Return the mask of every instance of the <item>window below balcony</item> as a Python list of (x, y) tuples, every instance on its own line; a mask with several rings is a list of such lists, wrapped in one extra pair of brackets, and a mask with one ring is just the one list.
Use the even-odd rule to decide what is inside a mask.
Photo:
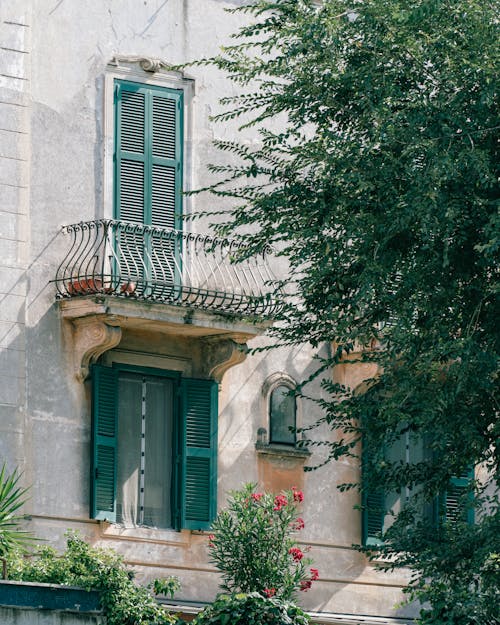
[(217, 384), (210, 380), (183, 378), (176, 372), (122, 365), (110, 367), (95, 365), (92, 371), (93, 450), (92, 459), (92, 518), (120, 523), (125, 527), (208, 529), (216, 513), (217, 424)]

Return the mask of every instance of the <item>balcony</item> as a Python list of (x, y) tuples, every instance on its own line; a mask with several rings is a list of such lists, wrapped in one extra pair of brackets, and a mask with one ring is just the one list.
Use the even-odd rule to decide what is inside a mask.
[(192, 362), (194, 376), (220, 380), (226, 370), (244, 359), (248, 340), (260, 334), (269, 326), (278, 306), (272, 287), (273, 276), (268, 260), (271, 249), (263, 255), (235, 262), (243, 246), (239, 243), (228, 239), (114, 220), (97, 220), (65, 226), (62, 232), (69, 238), (68, 251), (58, 269), (54, 281), (60, 316), (65, 323), (64, 334), (69, 356), (73, 360), (77, 377), (82, 380), (88, 377), (90, 365), (98, 360), (103, 353), (114, 348), (134, 351), (182, 354)]
[(238, 263), (234, 262), (242, 246), (237, 242), (212, 236), (113, 220), (97, 220), (64, 226), (64, 232), (72, 238), (67, 255), (57, 270), (55, 281), (58, 299), (72, 298), (91, 295), (104, 295), (167, 304), (240, 316), (271, 317), (276, 308), (276, 300), (272, 297), (270, 284), (274, 277), (267, 261), (270, 250), (262, 256), (249, 258)]

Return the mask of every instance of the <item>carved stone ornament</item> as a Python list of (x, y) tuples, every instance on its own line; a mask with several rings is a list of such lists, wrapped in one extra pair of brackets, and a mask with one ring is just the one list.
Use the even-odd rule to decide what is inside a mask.
[(205, 347), (203, 351), (203, 355), (205, 360), (204, 367), (204, 373), (207, 377), (215, 380), (220, 383), (225, 372), (232, 367), (244, 361), (247, 355), (248, 348), (245, 342), (246, 336), (233, 335), (231, 338), (221, 340), (221, 337), (211, 337), (203, 340)]
[(162, 69), (169, 71), (173, 71), (173, 66), (161, 59), (151, 57), (133, 56), (114, 56), (110, 63), (111, 65), (120, 66), (120, 63), (138, 63), (143, 70), (147, 72), (154, 73), (159, 71)]
[(111, 325), (100, 318), (90, 316), (72, 320), (74, 329), (73, 334), (73, 348), (76, 376), (80, 381), (84, 381), (89, 375), (90, 365), (96, 362), (99, 357), (105, 352), (117, 346), (121, 340), (122, 332), (121, 328), (115, 325)]

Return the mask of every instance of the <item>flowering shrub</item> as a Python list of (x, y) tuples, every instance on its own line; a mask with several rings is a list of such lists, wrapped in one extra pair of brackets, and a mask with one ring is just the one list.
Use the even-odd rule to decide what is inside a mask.
[(260, 593), (251, 593), (249, 594), (219, 595), (214, 603), (204, 609), (195, 619), (193, 625), (247, 625), (252, 624), (265, 625), (308, 625), (310, 621), (306, 613), (300, 608), (289, 602), (272, 598), (264, 598)]
[(298, 514), (298, 508), (304, 497), (302, 492), (294, 488), (274, 496), (268, 493), (255, 492), (255, 484), (248, 484), (240, 491), (231, 492), (227, 509), (220, 512), (213, 524), (208, 546), (211, 560), (222, 573), (222, 589), (230, 593), (259, 593), (263, 597), (287, 601), (293, 598), (297, 591), (307, 591), (313, 582), (319, 578), (318, 570), (308, 568), (312, 561), (304, 555), (308, 549), (302, 549), (297, 545), (296, 534), (304, 528), (304, 521)]

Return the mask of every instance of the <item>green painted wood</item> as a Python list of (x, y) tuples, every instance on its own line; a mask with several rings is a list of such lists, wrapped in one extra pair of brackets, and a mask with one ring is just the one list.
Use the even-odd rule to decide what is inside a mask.
[(127, 81), (116, 81), (115, 104), (116, 115), (115, 120), (115, 218), (150, 225), (180, 229), (182, 208), (183, 138), (183, 91), (154, 86), (147, 86)]
[(92, 368), (92, 449), (91, 482), (91, 518), (116, 522), (116, 469), (117, 463), (116, 450), (117, 420), (117, 373), (114, 369), (94, 364)]
[[(158, 86), (148, 86), (128, 81), (115, 81), (115, 218), (124, 221), (178, 230), (182, 228), (183, 131), (183, 92)], [(182, 253), (180, 240), (174, 239), (170, 242), (154, 234), (147, 234), (142, 241), (135, 233), (120, 233), (120, 269), (127, 277), (147, 280), (152, 276), (164, 283), (178, 284)]]
[(180, 490), (181, 512), (181, 524), (182, 528), (199, 530), (208, 529), (216, 514), (217, 495), (217, 412), (218, 386), (216, 382), (208, 380), (183, 379), (181, 383), (181, 398), (182, 434), (181, 438), (182, 452), (182, 481)]
[(474, 469), (467, 469), (460, 477), (452, 477), (449, 485), (443, 496), (443, 507), (442, 512), (443, 520), (452, 522), (456, 520), (465, 519), (470, 524), (474, 524), (474, 510), (471, 505), (464, 509), (464, 495), (469, 503), (473, 497), (472, 493), (466, 494), (472, 479), (474, 479)]

